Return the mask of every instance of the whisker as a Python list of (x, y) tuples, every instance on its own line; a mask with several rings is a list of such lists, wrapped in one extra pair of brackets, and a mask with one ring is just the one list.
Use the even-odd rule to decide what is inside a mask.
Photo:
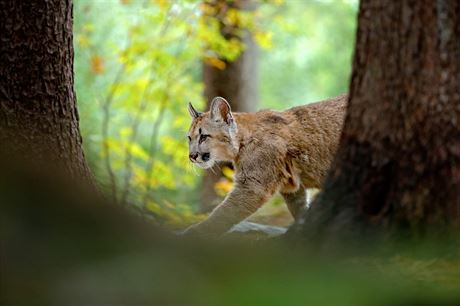
[(194, 175), (198, 174), (196, 172), (196, 170), (193, 164), (189, 162), (187, 164), (187, 172), (189, 173), (193, 173)]
[(194, 174), (194, 175), (198, 176), (197, 169), (196, 171), (196, 166), (193, 164), (191, 164), (191, 168)]
[(216, 173), (214, 169), (214, 166), (210, 167), (212, 168), (208, 168), (216, 175)]

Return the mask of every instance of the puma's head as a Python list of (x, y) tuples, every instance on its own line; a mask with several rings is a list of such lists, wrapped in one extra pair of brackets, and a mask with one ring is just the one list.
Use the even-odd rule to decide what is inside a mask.
[(202, 168), (209, 168), (213, 166), (215, 162), (222, 161), (231, 161), (234, 157), (237, 150), (235, 143), (235, 137), (237, 130), (237, 126), (228, 103), (223, 97), (217, 97), (212, 100), (210, 111), (202, 113), (195, 110), (190, 102), (188, 108), (190, 114), (193, 120), (188, 134), (189, 146), (189, 160)]

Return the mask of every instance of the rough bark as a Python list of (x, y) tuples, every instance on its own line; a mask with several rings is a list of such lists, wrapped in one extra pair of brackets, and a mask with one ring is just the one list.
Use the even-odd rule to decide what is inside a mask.
[[(207, 109), (209, 109), (212, 99), (217, 96), (222, 96), (231, 104), (232, 111), (243, 112), (255, 111), (257, 104), (258, 69), (257, 62), (257, 47), (249, 32), (245, 29), (242, 37), (235, 34), (242, 30), (241, 29), (227, 27), (222, 21), (221, 26), (221, 32), (226, 39), (241, 39), (245, 45), (245, 49), (236, 60), (232, 62), (221, 58), (219, 59), (225, 63), (225, 69), (220, 69), (206, 62), (203, 63), (202, 69), (204, 85), (204, 96), (207, 102)], [(223, 199), (215, 193), (214, 186), (223, 175), (220, 170), (206, 172), (203, 178), (201, 196), (201, 211), (209, 211)], [(218, 0), (208, 1), (206, 2), (215, 7), (219, 7), (220, 9), (215, 17), (219, 18), (223, 18), (228, 7), (236, 8), (240, 10), (254, 10), (254, 3), (250, 0), (234, 1)]]
[(73, 85), (73, 17), (71, 0), (15, 1), (2, 0), (0, 4), (0, 62), (0, 151), (3, 159), (23, 161), (33, 161), (66, 173), (73, 177), (91, 178), (84, 156), (79, 128), (79, 121)]
[(434, 231), (460, 226), (460, 1), (386, 1), (362, 0), (360, 6), (357, 39), (350, 90), (348, 110), (340, 145), (331, 171), (323, 187), (323, 191), (290, 232), (322, 240), (343, 232), (364, 238), (371, 228), (387, 234), (404, 229), (409, 236), (430, 234)]

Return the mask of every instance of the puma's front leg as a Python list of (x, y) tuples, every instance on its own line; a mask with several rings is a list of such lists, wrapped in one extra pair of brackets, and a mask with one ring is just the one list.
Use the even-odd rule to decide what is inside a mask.
[(234, 225), (244, 220), (258, 210), (268, 199), (273, 194), (258, 192), (256, 192), (257, 188), (251, 188), (251, 186), (244, 186), (238, 183), (233, 190), (229, 193), (222, 203), (215, 208), (206, 220), (190, 227), (185, 232), (185, 234), (193, 233), (202, 234), (221, 234), (227, 231)]
[(303, 208), (307, 207), (307, 199), (308, 195), (306, 191), (306, 190), (301, 187), (296, 191), (292, 193), (281, 193), (293, 218), (297, 220), (299, 217), (300, 213)]

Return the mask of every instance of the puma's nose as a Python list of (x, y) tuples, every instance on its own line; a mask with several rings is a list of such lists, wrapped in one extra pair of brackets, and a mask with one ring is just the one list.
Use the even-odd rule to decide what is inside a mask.
[(208, 161), (210, 157), (210, 153), (203, 153), (202, 155), (202, 159), (204, 162)]
[(196, 161), (197, 156), (198, 158), (198, 153), (190, 153), (189, 155), (189, 159), (192, 161)]

